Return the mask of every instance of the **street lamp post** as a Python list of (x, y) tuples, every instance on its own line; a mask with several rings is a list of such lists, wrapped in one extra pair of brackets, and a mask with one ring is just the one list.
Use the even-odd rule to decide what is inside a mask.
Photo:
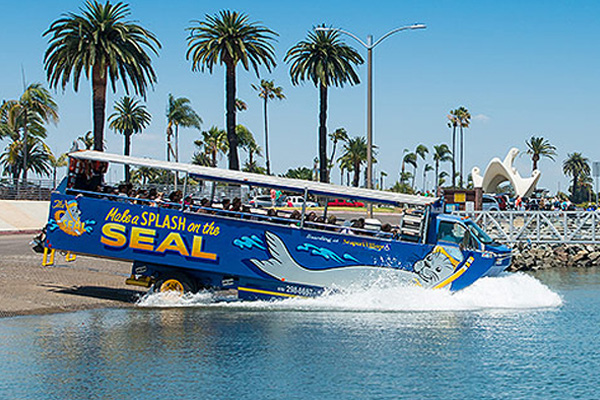
[[(425, 29), (427, 25), (421, 24), (415, 24), (394, 29), (384, 35), (373, 43), (373, 36), (368, 34), (366, 43), (362, 41), (359, 37), (347, 31), (338, 28), (316, 27), (315, 30), (320, 31), (336, 31), (347, 35), (353, 38), (367, 49), (367, 68), (368, 72), (367, 79), (367, 174), (366, 179), (367, 188), (372, 189), (372, 167), (373, 163), (372, 159), (373, 139), (373, 85), (372, 79), (373, 75), (372, 66), (372, 51), (376, 46), (388, 37), (396, 33), (406, 30)], [(372, 216), (372, 204), (368, 204), (368, 214), (371, 219)]]

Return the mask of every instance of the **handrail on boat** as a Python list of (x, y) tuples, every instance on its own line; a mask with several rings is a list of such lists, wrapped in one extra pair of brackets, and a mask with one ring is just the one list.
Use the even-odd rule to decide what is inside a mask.
[[(393, 232), (385, 232), (381, 230), (367, 229), (343, 225), (331, 224), (313, 221), (308, 221), (304, 220), (304, 224), (301, 224), (301, 220), (292, 219), (249, 212), (226, 210), (214, 207), (205, 207), (197, 205), (188, 205), (166, 201), (157, 201), (153, 199), (148, 199), (98, 192), (70, 188), (66, 189), (67, 194), (74, 194), (77, 196), (84, 196), (101, 199), (107, 198), (119, 203), (127, 202), (131, 203), (138, 202), (148, 203), (152, 207), (165, 207), (175, 209), (179, 209), (184, 212), (197, 212), (201, 210), (205, 211), (209, 214), (215, 214), (221, 216), (227, 216), (244, 219), (250, 219), (260, 221), (292, 226), (299, 228), (317, 229), (336, 233), (355, 234), (374, 237), (381, 239), (393, 240), (395, 236)], [(393, 225), (392, 228), (399, 229), (399, 226)], [(280, 212), (290, 212), (285, 210), (277, 210)]]

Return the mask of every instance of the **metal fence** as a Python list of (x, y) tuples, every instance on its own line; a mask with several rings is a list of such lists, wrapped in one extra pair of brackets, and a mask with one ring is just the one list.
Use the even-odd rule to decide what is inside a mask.
[(600, 243), (600, 211), (477, 211), (471, 212), (459, 211), (452, 214), (471, 217), (487, 234), (495, 240), (505, 243), (529, 242), (536, 243), (563, 243), (567, 244), (580, 243)]
[(29, 180), (27, 183), (21, 182), (14, 183), (6, 180), (0, 181), (0, 199), (5, 200), (36, 200), (45, 201), (50, 200), (50, 196), (51, 192), (54, 188), (54, 181), (52, 180), (36, 179), (38, 180)]

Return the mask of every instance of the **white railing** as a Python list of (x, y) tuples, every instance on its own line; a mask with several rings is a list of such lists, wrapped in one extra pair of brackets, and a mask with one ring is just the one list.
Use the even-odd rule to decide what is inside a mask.
[(525, 242), (542, 243), (600, 243), (600, 211), (478, 211), (470, 212), (458, 211), (454, 215), (471, 217), (490, 237), (500, 242), (507, 243)]

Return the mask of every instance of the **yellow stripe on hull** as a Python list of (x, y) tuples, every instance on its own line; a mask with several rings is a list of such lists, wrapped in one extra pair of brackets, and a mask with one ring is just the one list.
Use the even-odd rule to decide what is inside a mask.
[(242, 291), (256, 293), (269, 295), (283, 297), (295, 298), (296, 297), (302, 297), (304, 296), (300, 296), (291, 294), (275, 292), (257, 289), (251, 288), (242, 287), (238, 287), (238, 291)]
[(436, 289), (441, 288), (447, 285), (455, 280), (467, 271), (467, 270), (470, 266), (474, 260), (474, 258), (473, 257), (469, 257), (463, 266), (457, 271), (446, 279), (435, 286), (432, 288)]

